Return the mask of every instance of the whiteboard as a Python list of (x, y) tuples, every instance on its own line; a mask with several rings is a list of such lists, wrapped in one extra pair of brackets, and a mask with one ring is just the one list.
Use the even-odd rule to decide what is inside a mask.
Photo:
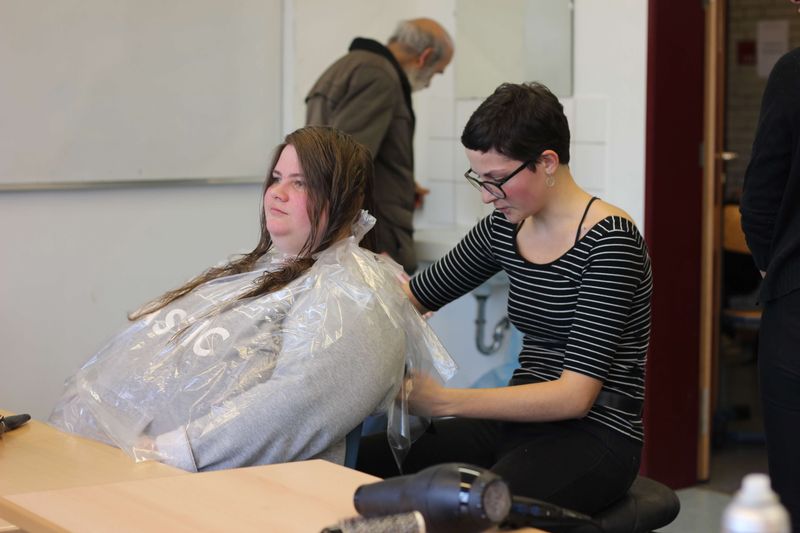
[(180, 180), (261, 180), (275, 145), (281, 140), (281, 0), (1, 0), (0, 5), (0, 188), (24, 188), (81, 183)]

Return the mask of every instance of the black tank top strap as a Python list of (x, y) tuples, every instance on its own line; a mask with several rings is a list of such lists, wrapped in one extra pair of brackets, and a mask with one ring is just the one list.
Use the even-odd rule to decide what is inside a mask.
[(577, 244), (579, 240), (582, 226), (587, 216), (589, 210), (594, 201), (599, 199), (594, 195), (589, 201), (585, 209), (581, 219), (578, 225), (577, 231), (576, 233), (575, 244)]

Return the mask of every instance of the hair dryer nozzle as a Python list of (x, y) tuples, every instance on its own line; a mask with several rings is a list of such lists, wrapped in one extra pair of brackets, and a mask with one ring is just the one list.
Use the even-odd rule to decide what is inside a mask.
[(507, 485), (499, 476), (485, 469), (461, 463), (447, 463), (427, 468), (416, 474), (397, 477), (359, 487), (354, 496), (354, 504), (357, 511), (365, 516), (379, 516), (417, 510), (422, 514), (430, 531), (439, 532), (462, 532), (481, 531), (505, 519), (511, 507), (511, 496)]

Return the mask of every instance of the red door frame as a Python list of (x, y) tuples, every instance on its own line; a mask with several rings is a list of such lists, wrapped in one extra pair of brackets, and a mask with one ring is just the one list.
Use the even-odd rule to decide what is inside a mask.
[(703, 137), (704, 57), (705, 13), (699, 0), (649, 0), (647, 96), (645, 164), (645, 231), (653, 266), (654, 286), (651, 339), (646, 380), (647, 394), (644, 417), (646, 439), (642, 464), (642, 473), (676, 488), (696, 484), (698, 459), (700, 327), (702, 188), (701, 150)]

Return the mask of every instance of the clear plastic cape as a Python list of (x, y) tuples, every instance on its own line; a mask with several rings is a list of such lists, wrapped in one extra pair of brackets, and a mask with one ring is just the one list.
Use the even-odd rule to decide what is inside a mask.
[(315, 265), (283, 289), (257, 297), (238, 300), (262, 274), (280, 268), (287, 256), (268, 251), (250, 272), (218, 278), (204, 284), (165, 307), (134, 322), (86, 362), (75, 375), (67, 380), (64, 394), (51, 415), (50, 422), (61, 429), (118, 446), (138, 461), (153, 459), (193, 471), (317, 458), (343, 462), (345, 436), (369, 415), (386, 412), (389, 443), (399, 464), (428, 421), (408, 415), (408, 376), (419, 369), (447, 381), (457, 368), (426, 321), (412, 308), (398, 281), (402, 268), (389, 259), (359, 247), (359, 241), (375, 222), (365, 211), (353, 227), (352, 235), (317, 255)]

